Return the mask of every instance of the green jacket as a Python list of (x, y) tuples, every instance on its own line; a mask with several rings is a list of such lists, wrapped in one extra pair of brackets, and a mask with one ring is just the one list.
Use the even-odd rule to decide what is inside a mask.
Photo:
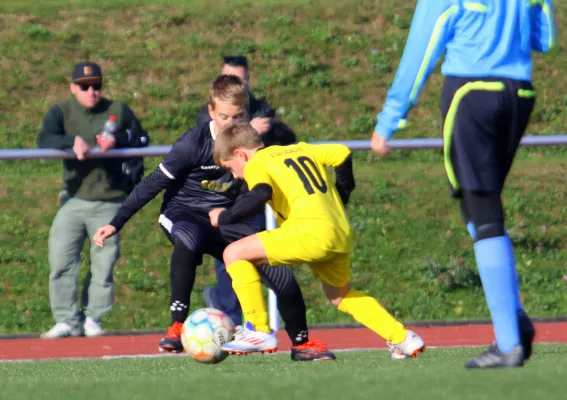
[[(76, 135), (80, 136), (93, 148), (97, 146), (96, 136), (101, 134), (105, 123), (111, 115), (115, 115), (118, 128), (115, 134), (117, 148), (124, 147), (131, 147), (132, 137), (147, 136), (133, 112), (124, 104), (104, 98), (92, 109), (87, 109), (79, 104), (73, 96), (71, 99), (64, 101), (53, 106), (44, 117), (43, 125), (38, 137), (38, 147), (43, 148), (66, 149), (73, 147)], [(107, 158), (109, 159), (64, 160), (64, 178), (66, 189), (70, 196), (86, 200), (117, 200), (124, 197), (129, 190), (123, 175), (121, 159)]]

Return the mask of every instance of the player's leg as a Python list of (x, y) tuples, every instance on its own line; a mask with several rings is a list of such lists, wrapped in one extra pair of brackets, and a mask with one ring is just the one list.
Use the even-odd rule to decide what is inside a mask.
[[(334, 360), (335, 356), (328, 349), (324, 343), (309, 340), (306, 316), (306, 307), (301, 290), (289, 266), (282, 266), (275, 268), (268, 265), (257, 266), (262, 283), (274, 292), (277, 298), (278, 311), (284, 323), (285, 329), (292, 343), (291, 359), (295, 361), (330, 360)], [(240, 223), (221, 227), (221, 232), (227, 242), (231, 243), (245, 237), (265, 230), (265, 217), (264, 212), (251, 217)]]
[(444, 93), (451, 92), (452, 101), (444, 120), (445, 164), (453, 191), (462, 193), (463, 214), (471, 218), (469, 229), (476, 238), (474, 247), (478, 268), (493, 322), (497, 344), (487, 353), (468, 363), (467, 367), (523, 366), (524, 356), (520, 340), (517, 312), (518, 290), (512, 245), (504, 230), (504, 219), (500, 194), (506, 174), (502, 166), (502, 160), (510, 138), (511, 112), (513, 108), (504, 82), (464, 82), (447, 77)]
[(294, 227), (291, 223), (285, 226), (272, 230), (260, 232), (237, 241), (231, 244), (225, 249), (224, 258), (227, 269), (233, 280), (233, 286), (241, 303), (247, 327), (243, 335), (222, 348), (233, 353), (247, 353), (255, 351), (266, 351), (277, 349), (277, 341), (274, 334), (269, 329), (268, 316), (262, 294), (259, 274), (255, 266), (268, 264), (272, 266), (293, 265), (311, 261), (325, 256), (325, 252), (311, 247), (305, 248), (305, 242), (302, 238), (303, 227)]
[(246, 323), (244, 327), (236, 336), (234, 340), (222, 346), (222, 349), (232, 354), (246, 354), (254, 352), (269, 353), (277, 351), (278, 343), (274, 332), (269, 327), (268, 315), (263, 297), (260, 276), (256, 265), (268, 264), (268, 259), (262, 243), (256, 234), (239, 240), (229, 245), (225, 250), (223, 256), (227, 271), (232, 279), (232, 284), (240, 302)]
[(243, 317), (241, 306), (235, 293), (232, 287), (232, 281), (230, 276), (226, 270), (226, 266), (222, 260), (222, 252), (220, 252), (219, 259), (215, 258), (215, 264), (216, 286), (205, 288), (204, 293), (205, 300), (208, 307), (216, 308), (222, 311), (230, 317), (235, 326), (242, 325)]
[(173, 249), (170, 261), (170, 299), (171, 323), (165, 336), (161, 339), (159, 347), (160, 351), (175, 352), (181, 352), (183, 349), (180, 338), (182, 325), (188, 315), (190, 303), (190, 297), (194, 284), (197, 266), (202, 263), (202, 249), (205, 236), (205, 229), (190, 214), (178, 213), (173, 213), (160, 216), (160, 225), (173, 245)]
[(313, 272), (322, 282), (323, 289), (329, 301), (341, 311), (350, 315), (356, 320), (386, 340), (393, 350), (397, 350), (395, 354), (400, 358), (407, 356), (414, 357), (425, 348), (423, 341), (415, 332), (406, 330), (402, 323), (397, 320), (374, 298), (351, 287), (350, 280), (350, 254), (344, 253), (338, 253), (328, 260), (309, 264)]
[(286, 331), (292, 343), (290, 356), (293, 361), (316, 361), (335, 360), (336, 356), (330, 351), (325, 343), (309, 338), (306, 317), (306, 307), (301, 290), (297, 281), (291, 270), (288, 266), (278, 266), (274, 267), (266, 265), (258, 267), (262, 282), (275, 293), (277, 300), (278, 311), (284, 323)]

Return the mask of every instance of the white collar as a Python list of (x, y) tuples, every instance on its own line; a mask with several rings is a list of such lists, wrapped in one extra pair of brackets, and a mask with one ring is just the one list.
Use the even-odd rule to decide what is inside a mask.
[(213, 140), (216, 140), (217, 134), (216, 136), (215, 129), (215, 125), (213, 120), (211, 120), (210, 123), (210, 129), (211, 135)]

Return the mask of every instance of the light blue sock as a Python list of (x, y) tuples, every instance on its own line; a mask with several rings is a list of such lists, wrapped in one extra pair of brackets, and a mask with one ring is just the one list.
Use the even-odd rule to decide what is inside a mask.
[(473, 223), (469, 221), (467, 224), (467, 229), (470, 235), (474, 242), (476, 239), (476, 231), (475, 227)]
[(516, 310), (518, 311), (523, 310), (523, 306), (520, 298), (519, 283), (519, 279), (516, 267), (514, 256), (514, 252), (511, 240), (506, 231), (506, 235), (505, 237), (509, 240), (507, 241), (509, 248), (509, 252), (511, 255), (514, 266), (513, 270), (514, 272), (515, 294), (515, 298)]
[[(523, 306), (521, 302), (519, 290), (519, 280), (516, 269), (514, 266), (515, 282), (515, 293), (517, 294), (515, 297), (516, 308), (519, 312), (519, 310), (523, 310)], [(467, 229), (474, 242), (476, 239), (476, 229), (474, 224), (470, 220), (467, 224)], [(508, 237), (509, 253), (513, 254), (513, 250), (511, 241), (507, 233), (506, 234), (507, 239)], [(514, 265), (515, 267), (515, 260)]]
[(488, 306), (491, 313), (497, 345), (502, 352), (510, 352), (520, 341), (517, 313), (517, 298), (519, 298), (515, 268), (515, 264), (512, 246), (507, 236), (501, 236), (492, 238), (480, 240), (475, 243), (474, 248), (479, 272), (482, 282)]

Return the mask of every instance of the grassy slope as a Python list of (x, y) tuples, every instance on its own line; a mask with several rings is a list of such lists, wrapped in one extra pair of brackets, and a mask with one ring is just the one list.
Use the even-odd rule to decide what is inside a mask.
[[(75, 61), (88, 56), (102, 63), (106, 77), (105, 95), (130, 103), (157, 144), (169, 144), (193, 123), (199, 105), (206, 100), (206, 87), (217, 72), (221, 54), (246, 53), (252, 61), (252, 85), (258, 94), (265, 95), (303, 140), (367, 138), (396, 68), (402, 50), (414, 2), (406, 1), (261, 1), (222, 1), (212, 10), (199, 0), (190, 2), (122, 1), (90, 1), (60, 2), (4, 1), (0, 7), (0, 143), (3, 148), (33, 147), (46, 108), (68, 95), (67, 78)], [(357, 249), (353, 265), (354, 279), (403, 319), (427, 319), (487, 317), (470, 243), (461, 224), (457, 206), (447, 198), (440, 152), (424, 151), (394, 155), (381, 163), (364, 153), (356, 156), (356, 172), (359, 185), (349, 214), (358, 233)], [(47, 286), (47, 236), (56, 207), (55, 201), (61, 177), (60, 161), (0, 161), (0, 270), (0, 332), (38, 331), (50, 325)], [(519, 268), (524, 274), (523, 292), (528, 310), (537, 315), (566, 315), (564, 272), (566, 253), (565, 149), (522, 150), (505, 195), (510, 228), (517, 244)], [(157, 199), (133, 219), (124, 232), (122, 254), (116, 272), (118, 302), (106, 321), (109, 328), (158, 328), (167, 323), (169, 246), (155, 225), (159, 203)], [(566, 132), (565, 112), (567, 85), (561, 74), (567, 64), (567, 56), (559, 49), (549, 55), (536, 57), (535, 81), (540, 95), (528, 133)], [(420, 106), (411, 113), (413, 125), (398, 137), (435, 137), (439, 135), (438, 100), (441, 77), (436, 73), (422, 94)], [(299, 273), (308, 303), (310, 323), (351, 321), (328, 306), (304, 267)], [(200, 269), (193, 307), (201, 307), (200, 289), (215, 278), (210, 268)], [(567, 5), (557, 4), (558, 26), (564, 19)], [(155, 166), (158, 159), (147, 159), (148, 170)], [(560, 43), (567, 36), (560, 30)]]

